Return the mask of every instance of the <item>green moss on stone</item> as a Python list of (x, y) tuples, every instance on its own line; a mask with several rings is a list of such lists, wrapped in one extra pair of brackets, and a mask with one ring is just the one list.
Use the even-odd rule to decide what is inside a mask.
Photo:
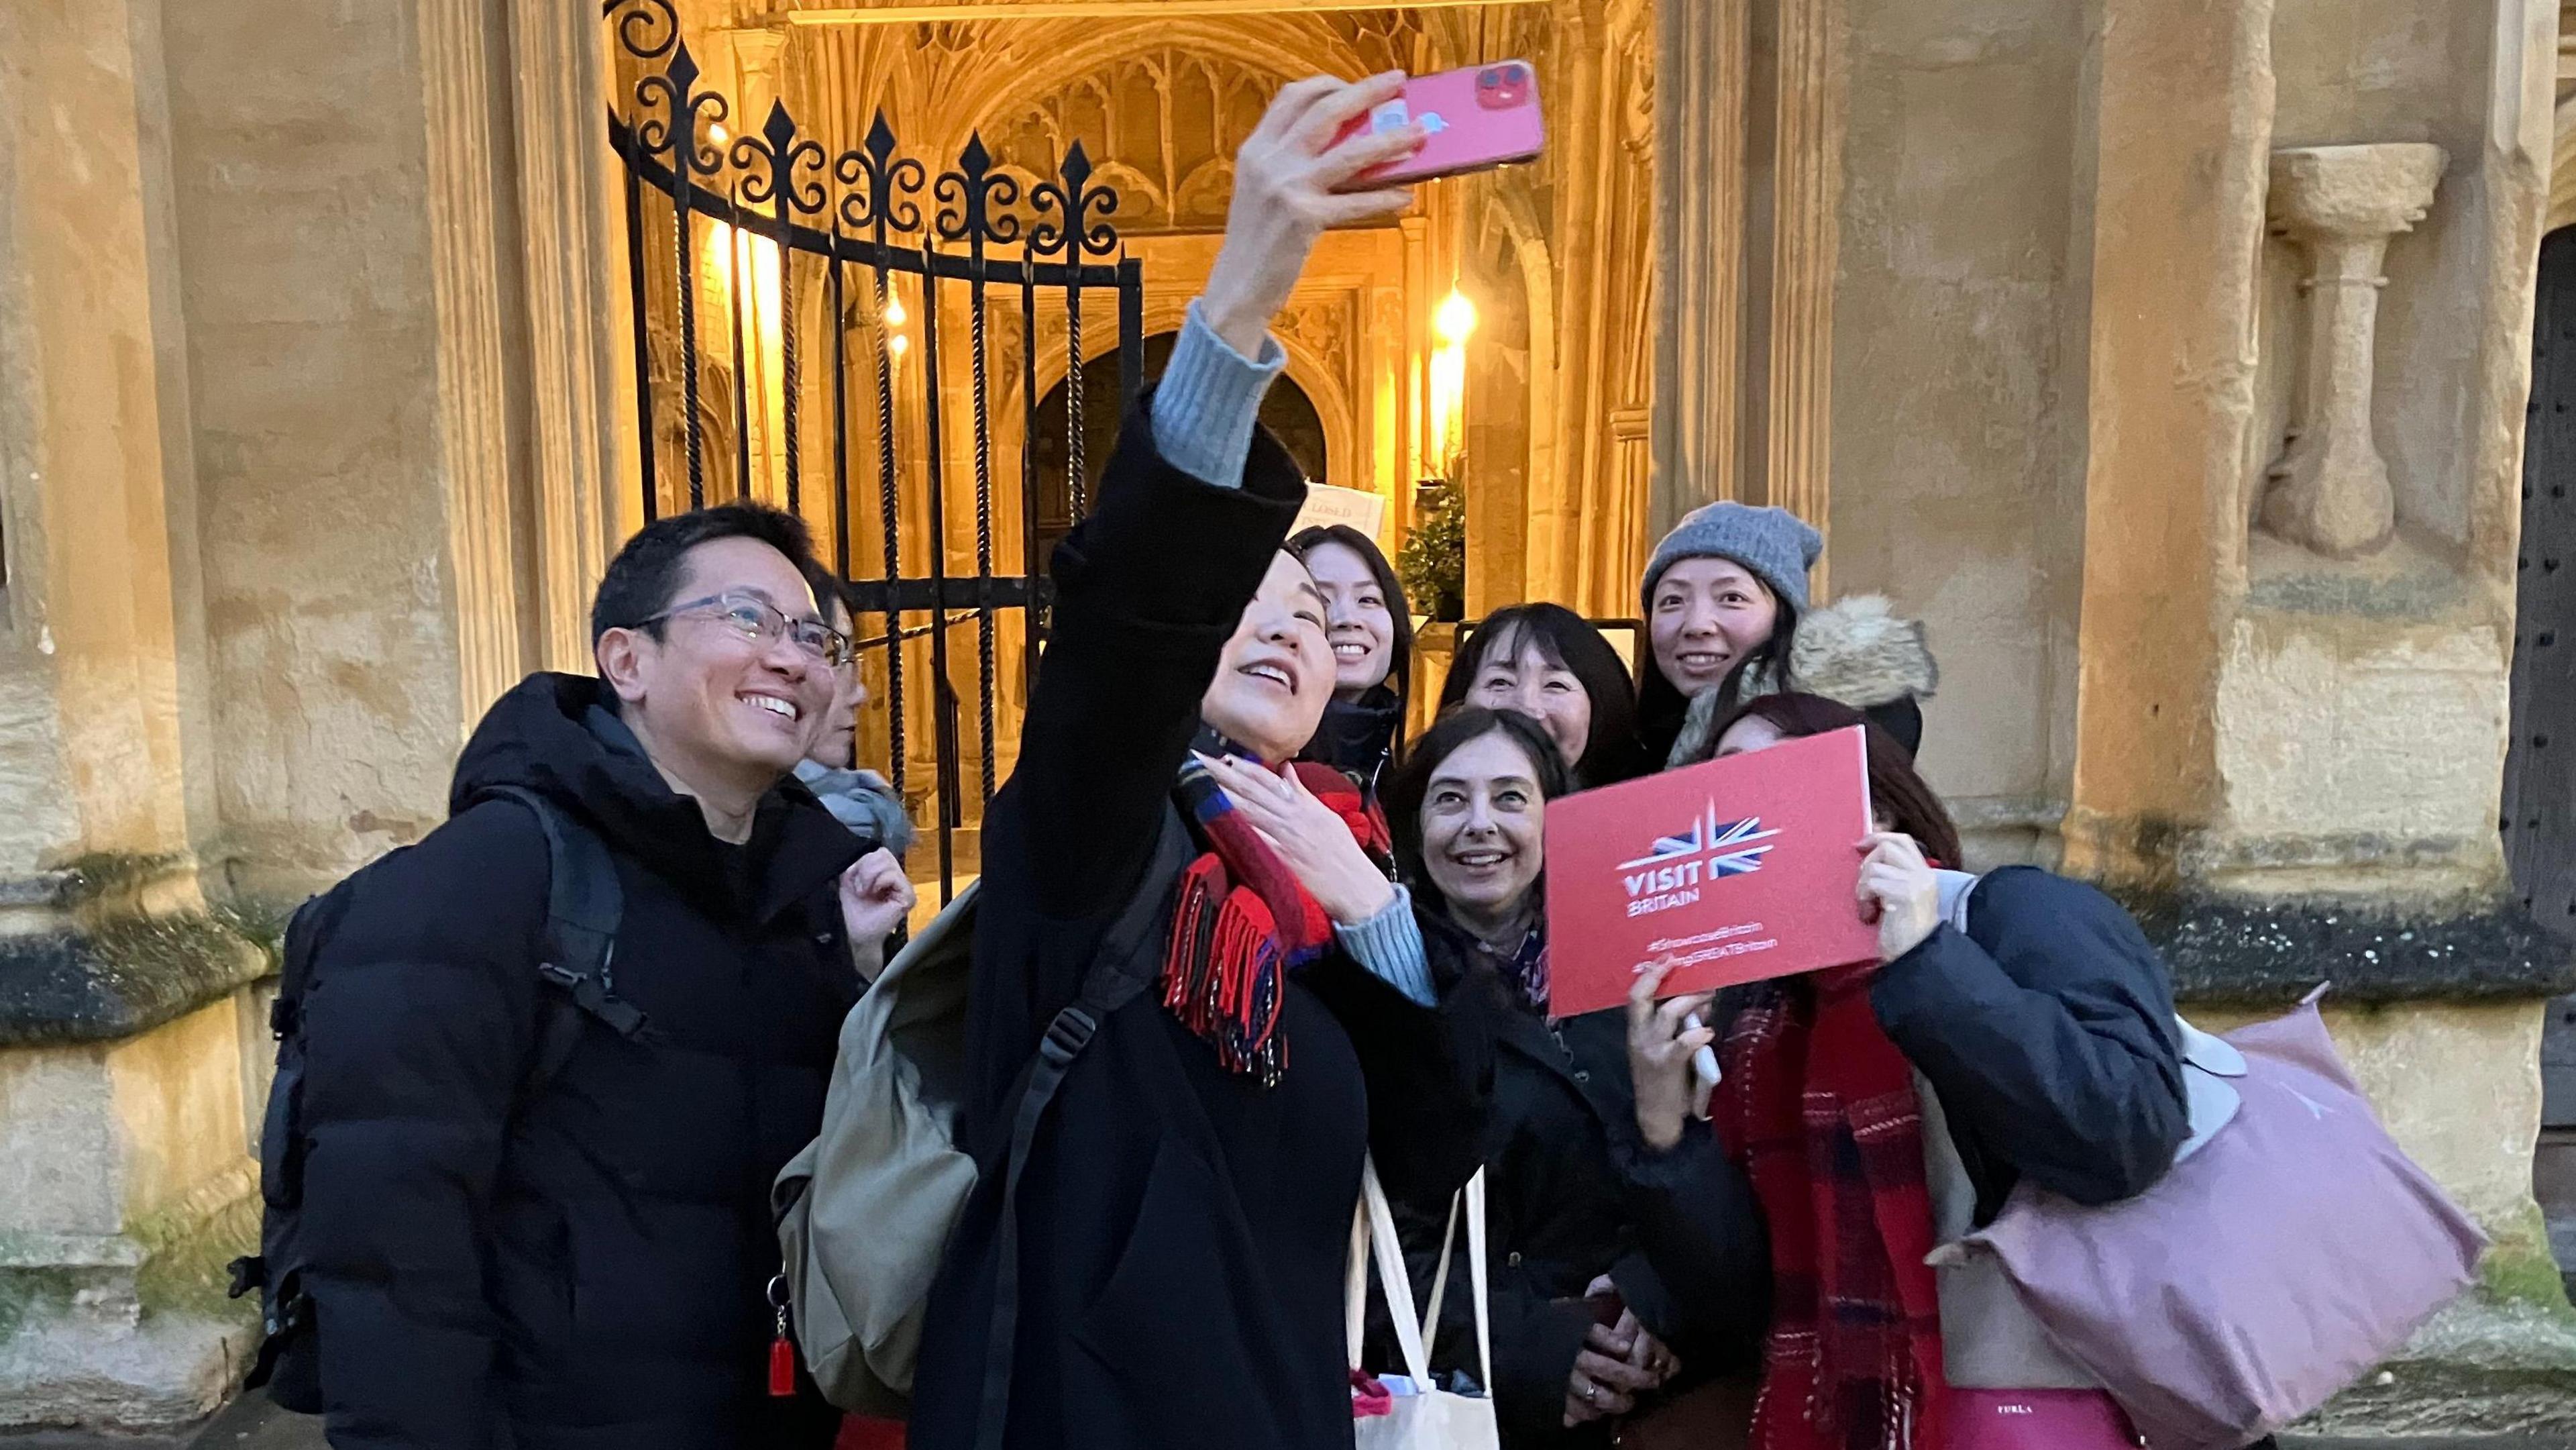
[(2521, 1303), (2576, 1325), (2576, 1308), (2569, 1307), (2566, 1280), (2546, 1248), (2534, 1253), (2526, 1247), (2496, 1247), (2478, 1261), (2478, 1293), (2483, 1293), (2489, 1303)]
[[(0, 1344), (10, 1339), (31, 1319), (52, 1317), (68, 1312), (84, 1282), (93, 1277), (95, 1271), (66, 1268), (16, 1267), (0, 1269)], [(6, 1250), (8, 1236), (0, 1235), (0, 1250)]]
[(273, 954), (226, 915), (200, 912), (165, 918), (119, 915), (91, 930), (75, 930), (0, 940), (0, 1046), (123, 1040), (174, 1020), (275, 972)]
[(207, 1218), (161, 1216), (138, 1223), (130, 1232), (150, 1255), (136, 1277), (136, 1292), (145, 1314), (182, 1313), (210, 1318), (247, 1320), (257, 1317), (256, 1301), (229, 1299), (230, 1261), (257, 1251), (260, 1231), (260, 1198), (252, 1192)]
[(183, 861), (176, 855), (121, 852), (91, 852), (64, 863), (60, 868), (74, 877), (73, 901), (84, 904), (121, 894), (136, 893)]

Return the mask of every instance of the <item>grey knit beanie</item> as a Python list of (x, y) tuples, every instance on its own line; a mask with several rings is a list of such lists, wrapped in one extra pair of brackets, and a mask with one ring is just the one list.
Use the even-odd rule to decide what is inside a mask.
[(1707, 504), (1689, 513), (1657, 546), (1647, 566), (1640, 592), (1642, 608), (1651, 616), (1655, 588), (1665, 570), (1683, 559), (1711, 557), (1729, 559), (1751, 570), (1780, 598), (1801, 614), (1808, 608), (1808, 572), (1822, 554), (1823, 539), (1816, 529), (1785, 509), (1724, 501)]

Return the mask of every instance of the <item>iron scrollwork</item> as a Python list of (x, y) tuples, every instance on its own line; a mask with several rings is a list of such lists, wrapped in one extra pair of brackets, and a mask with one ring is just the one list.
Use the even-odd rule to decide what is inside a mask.
[[(757, 132), (717, 139), (737, 108), (701, 71), (674, 0), (602, 0), (620, 77), (608, 118), (611, 144), (622, 160), (643, 517), (655, 517), (665, 485), (655, 461), (684, 457), (687, 507), (730, 497), (768, 497), (827, 526), (852, 609), (870, 636), (870, 717), (883, 723), (886, 768), (898, 793), (936, 820), (944, 896), (973, 775), (988, 798), (996, 787), (999, 614), (1023, 619), (1017, 674), (1035, 671), (1049, 597), (1038, 503), (1038, 404), (1041, 307), (1061, 318), (1067, 418), (1063, 455), (1072, 518), (1086, 512), (1083, 385), (1085, 300), (1115, 299), (1125, 395), (1141, 387), (1142, 276), (1111, 223), (1120, 202), (1078, 142), (1051, 166), (1012, 167), (975, 133), (943, 169), (906, 154), (882, 109), (857, 145), (837, 150), (801, 129), (783, 101), (768, 105)], [(951, 536), (942, 480), (960, 401), (971, 401), (974, 574), (953, 572), (938, 540)], [(1018, 436), (1018, 498), (996, 509), (996, 418)], [(1019, 568), (997, 574), (996, 521), (1018, 513)], [(969, 366), (941, 362), (941, 331), (965, 323)], [(970, 680), (979, 760), (963, 759)], [(893, 305), (900, 294), (920, 303), (911, 338)], [(952, 659), (950, 632), (973, 623), (973, 650)], [(807, 497), (808, 452), (824, 487)]]

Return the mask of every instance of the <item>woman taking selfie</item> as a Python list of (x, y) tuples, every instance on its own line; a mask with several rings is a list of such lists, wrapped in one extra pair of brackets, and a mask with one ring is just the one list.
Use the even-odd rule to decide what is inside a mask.
[[(1465, 1104), (1482, 1084), (1444, 1064), (1426, 989), (1387, 986), (1336, 946), (1333, 929), (1401, 906), (1349, 834), (1370, 815), (1328, 770), (1313, 788), (1269, 773), (1307, 746), (1337, 683), (1323, 600), (1306, 568), (1280, 548), (1305, 494), (1294, 461), (1254, 427), (1260, 397), (1285, 360), (1266, 332), (1324, 227), (1386, 219), (1408, 205), (1401, 193), (1341, 190), (1359, 171), (1419, 146), (1418, 126), (1333, 146), (1343, 127), (1399, 93), (1397, 76), (1351, 85), (1320, 79), (1287, 87), (1239, 153), (1227, 240), (1159, 385), (1127, 426), (1093, 512), (1054, 551), (1055, 627), (1027, 714), (1018, 768), (987, 814), (967, 1038), (969, 1092), (959, 1128), (980, 1169), (929, 1300), (910, 1434), (915, 1450), (1095, 1450), (1322, 1450), (1352, 1443), (1342, 1281), (1372, 1117), (1432, 1111), (1445, 1085)], [(1257, 760), (1249, 770), (1337, 831), (1341, 870), (1310, 891), (1192, 763), (1192, 744)], [(1445, 1194), (1472, 1170), (1472, 1133), (1453, 1129), (1408, 1142), (1375, 1137), (1389, 1186)], [(1041, 1061), (1062, 1073), (1051, 1103), (1017, 1093)]]
[(1922, 723), (1918, 700), (1932, 696), (1938, 680), (1921, 624), (1896, 618), (1882, 597), (1856, 596), (1810, 612), (1808, 578), (1824, 547), (1815, 529), (1783, 509), (1719, 501), (1692, 512), (1655, 548), (1641, 590), (1650, 650), (1639, 671), (1639, 735), (1651, 769), (1705, 761), (1713, 751), (1716, 727), (1754, 697), (1797, 689), (1862, 709), (1911, 753), (1920, 744)]
[(1568, 608), (1552, 603), (1529, 603), (1496, 610), (1462, 641), (1441, 692), (1443, 711), (1466, 702), (1496, 710), (1515, 710), (1541, 723), (1570, 770), (1570, 790), (1590, 789), (1632, 778), (1646, 769), (1638, 744), (1635, 692), (1626, 665), (1600, 632)]
[(1349, 774), (1373, 800), (1385, 769), (1400, 755), (1406, 713), (1409, 708), (1413, 627), (1408, 604), (1396, 574), (1373, 540), (1354, 527), (1339, 524), (1307, 528), (1292, 538), (1287, 548), (1305, 564), (1323, 598), (1336, 674), (1333, 698), (1304, 757)]
[[(1750, 1186), (1689, 1109), (1697, 1100), (1688, 1059), (1710, 1036), (1682, 1025), (1706, 997), (1654, 1004), (1659, 973), (1644, 979), (1629, 1008), (1556, 1021), (1547, 1017), (1549, 962), (1542, 879), (1546, 806), (1567, 784), (1560, 744), (1527, 716), (1470, 705), (1449, 710), (1417, 744), (1387, 793), (1414, 909), (1405, 931), (1390, 923), (1359, 948), (1393, 978), (1410, 974), (1384, 959), (1409, 959), (1445, 990), (1444, 1015), (1455, 1032), (1491, 1042), (1492, 1093), (1484, 1132), (1495, 1402), (1507, 1448), (1607, 1445), (1620, 1418), (1659, 1407), (1723, 1371), (1749, 1368), (1765, 1314), (1768, 1256)], [(1471, 1298), (1461, 1275), (1452, 1273), (1433, 1368), (1478, 1371)], [(1427, 1292), (1449, 1201), (1442, 1195), (1406, 1204), (1408, 1253), (1420, 1291)], [(1300, 824), (1263, 804), (1258, 780), (1245, 783), (1246, 811), (1264, 831), (1292, 837)]]
[[(1934, 1246), (1991, 1221), (2022, 1178), (2081, 1204), (2111, 1203), (2146, 1191), (2169, 1167), (2189, 1128), (2169, 974), (2127, 913), (2094, 888), (2029, 867), (2009, 867), (1972, 880), (1963, 933), (1943, 908), (1971, 879), (1935, 868), (1959, 861), (1957, 833), (1937, 798), (1890, 735), (1869, 727), (1866, 757), (1876, 824), (1858, 880), (1859, 910), (1879, 927), (1878, 960), (1732, 992), (1713, 1118), (1732, 1155), (1745, 1166), (1771, 1227), (1775, 1306), (1753, 1443), (1760, 1450), (1873, 1450), (1891, 1443), (1940, 1450), (1976, 1445), (1970, 1386), (2070, 1389), (2042, 1339), (1998, 1343), (1991, 1316), (1970, 1316), (1924, 1259)], [(1720, 731), (1718, 754), (1734, 755), (1865, 723), (1854, 709), (1795, 693), (1752, 700)]]

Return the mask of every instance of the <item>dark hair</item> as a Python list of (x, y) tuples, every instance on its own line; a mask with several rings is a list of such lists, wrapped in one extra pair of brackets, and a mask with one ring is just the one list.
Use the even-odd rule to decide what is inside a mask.
[(818, 594), (828, 576), (816, 561), (807, 524), (794, 515), (756, 502), (734, 502), (668, 516), (647, 525), (625, 544), (608, 566), (596, 592), (591, 617), (594, 645), (609, 629), (636, 628), (674, 604), (686, 572), (686, 556), (699, 545), (730, 538), (749, 538), (777, 549)]
[(1348, 524), (1310, 526), (1291, 537), (1285, 548), (1302, 563), (1308, 563), (1310, 554), (1319, 547), (1336, 544), (1359, 556), (1384, 594), (1392, 621), (1390, 679), (1398, 707), (1398, 722), (1391, 757), (1400, 761), (1404, 752), (1402, 719), (1410, 703), (1411, 664), (1415, 641), (1409, 602), (1398, 576), (1376, 543), (1366, 534)]
[(1540, 723), (1522, 712), (1461, 704), (1445, 710), (1419, 741), (1385, 791), (1383, 802), (1396, 849), (1399, 874), (1427, 905), (1443, 905), (1423, 866), (1420, 816), (1432, 777), (1445, 760), (1463, 746), (1496, 732), (1502, 733), (1530, 759), (1543, 800), (1552, 800), (1569, 792), (1571, 783), (1559, 750)]
[[(1774, 600), (1777, 612), (1771, 635), (1736, 664), (1715, 688), (1720, 693), (1713, 710), (1718, 717), (1733, 717), (1744, 700), (1750, 670), (1766, 670), (1776, 690), (1794, 690), (1797, 684), (1791, 670), (1798, 619), (1797, 607), (1748, 570), (1759, 586)], [(1665, 676), (1651, 646), (1651, 624), (1649, 620), (1648, 643), (1639, 660), (1638, 709), (1640, 739), (1648, 756), (1647, 769), (1662, 770), (1688, 716), (1691, 701)]]
[(1459, 645), (1440, 697), (1443, 709), (1463, 704), (1489, 658), (1506, 647), (1515, 653), (1533, 645), (1548, 662), (1573, 674), (1590, 699), (1591, 726), (1582, 757), (1570, 765), (1573, 789), (1586, 789), (1629, 779), (1644, 772), (1637, 743), (1638, 720), (1636, 694), (1625, 663), (1600, 631), (1563, 605), (1541, 602), (1510, 606), (1492, 613), (1472, 630)]
[(1911, 755), (1891, 733), (1851, 706), (1809, 694), (1789, 693), (1757, 697), (1729, 715), (1712, 739), (1717, 741), (1742, 718), (1761, 718), (1788, 737), (1810, 737), (1858, 725), (1865, 728), (1868, 779), (1873, 811), (1887, 819), (1893, 828), (1914, 838), (1929, 858), (1951, 869), (1963, 868), (1961, 843), (1955, 825), (1935, 791), (1920, 776)]

